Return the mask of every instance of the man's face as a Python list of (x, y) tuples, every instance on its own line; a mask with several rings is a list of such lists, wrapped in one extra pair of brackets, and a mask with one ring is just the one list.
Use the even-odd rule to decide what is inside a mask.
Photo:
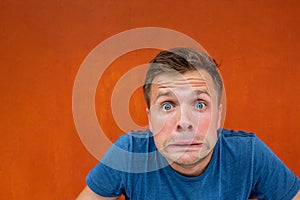
[(171, 165), (179, 165), (185, 167), (193, 166), (198, 164), (205, 158), (211, 155), (217, 140), (217, 130), (220, 126), (221, 108), (218, 104), (217, 95), (212, 79), (206, 71), (200, 71), (201, 75), (198, 71), (191, 71), (183, 74), (175, 73), (164, 73), (156, 76), (151, 87), (150, 102), (150, 110), (148, 110), (149, 124), (149, 128), (154, 135), (154, 139), (156, 146), (160, 152), (168, 161)]

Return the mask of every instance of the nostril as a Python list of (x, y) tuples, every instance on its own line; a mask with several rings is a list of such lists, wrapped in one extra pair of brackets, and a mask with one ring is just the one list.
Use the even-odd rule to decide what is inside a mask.
[(181, 130), (183, 128), (179, 125), (177, 125), (177, 130)]
[(177, 130), (184, 130), (182, 129), (188, 130), (192, 130), (193, 128), (193, 126), (191, 125), (186, 125), (188, 126), (180, 125), (181, 124), (177, 125)]

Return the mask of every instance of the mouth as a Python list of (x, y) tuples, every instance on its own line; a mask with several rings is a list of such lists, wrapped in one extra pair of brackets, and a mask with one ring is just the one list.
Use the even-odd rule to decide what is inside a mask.
[(201, 148), (203, 145), (203, 143), (176, 143), (168, 145), (168, 147), (173, 148), (186, 148), (184, 149), (189, 148)]

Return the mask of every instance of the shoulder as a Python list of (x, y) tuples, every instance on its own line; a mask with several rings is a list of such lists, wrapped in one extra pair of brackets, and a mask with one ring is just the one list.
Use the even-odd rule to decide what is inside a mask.
[[(124, 135), (120, 136), (116, 142), (112, 145), (101, 160), (101, 163), (108, 167), (116, 170), (122, 172), (139, 173), (147, 171), (148, 163), (152, 161), (156, 161), (158, 157), (152, 134), (149, 130), (144, 131), (138, 131), (136, 132), (132, 131)], [(156, 169), (156, 162), (149, 167)]]
[(219, 142), (221, 146), (222, 147), (226, 149), (227, 148), (231, 149), (234, 151), (242, 149), (247, 150), (249, 150), (253, 148), (257, 139), (257, 137), (254, 133), (241, 131), (228, 130), (224, 129), (220, 129), (219, 131), (218, 129)]
[(225, 138), (234, 139), (249, 138), (249, 139), (257, 137), (256, 136), (255, 134), (251, 132), (239, 131), (223, 129), (219, 129), (218, 132), (219, 136), (221, 136)]
[(155, 151), (156, 148), (155, 147), (152, 133), (147, 129), (148, 130), (142, 131), (130, 131), (130, 132), (119, 137), (116, 142), (112, 145), (112, 148), (116, 147), (121, 149), (127, 151), (135, 153), (146, 153), (150, 151)]
[(274, 155), (269, 147), (254, 133), (253, 132), (237, 131), (231, 130), (221, 129), (218, 131), (219, 137), (219, 141), (221, 148), (229, 150), (238, 153), (238, 152), (243, 153), (248, 153), (248, 155), (251, 155), (255, 157), (268, 156), (274, 156)]

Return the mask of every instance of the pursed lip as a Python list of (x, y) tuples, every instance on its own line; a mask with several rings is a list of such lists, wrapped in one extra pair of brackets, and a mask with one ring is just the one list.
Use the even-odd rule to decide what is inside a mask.
[(168, 147), (175, 148), (199, 148), (203, 146), (203, 143), (199, 142), (179, 142), (177, 143), (172, 143), (168, 145)]

